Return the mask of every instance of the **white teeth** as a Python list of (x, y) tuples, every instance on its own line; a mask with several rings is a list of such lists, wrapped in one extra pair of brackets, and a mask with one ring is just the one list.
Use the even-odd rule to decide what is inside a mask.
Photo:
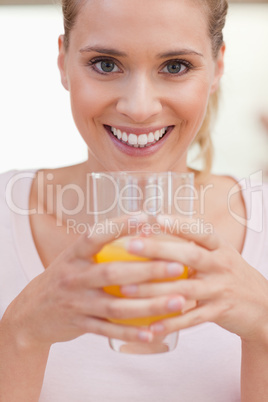
[[(122, 137), (122, 141), (127, 142), (128, 142), (128, 137), (126, 133), (127, 132), (123, 132)], [(116, 131), (117, 133), (117, 130)]]
[(138, 144), (141, 145), (147, 145), (148, 139), (147, 140), (147, 135), (145, 134), (141, 134), (143, 135), (139, 135), (138, 138)]
[(159, 130), (157, 130), (154, 135), (155, 140), (158, 141), (159, 139), (160, 134)]
[(138, 144), (138, 140), (137, 135), (133, 134), (129, 134), (128, 139), (128, 143), (131, 145), (136, 145)]
[(120, 140), (125, 143), (126, 143), (131, 146), (136, 147), (142, 148), (148, 146), (149, 146), (159, 141), (167, 131), (168, 127), (166, 127), (156, 131), (155, 133), (151, 132), (148, 134), (143, 134), (137, 135), (132, 133), (128, 134), (125, 132), (122, 133), (120, 130), (115, 128), (116, 127), (111, 127), (111, 132)]
[(154, 135), (151, 131), (151, 133), (149, 133), (148, 138), (148, 142), (152, 142), (151, 143), (155, 141)]
[(114, 133), (116, 136), (117, 134), (118, 139), (121, 139), (122, 138), (122, 134), (120, 130), (119, 131), (118, 129), (116, 134), (115, 132), (116, 130), (114, 129), (115, 130)]

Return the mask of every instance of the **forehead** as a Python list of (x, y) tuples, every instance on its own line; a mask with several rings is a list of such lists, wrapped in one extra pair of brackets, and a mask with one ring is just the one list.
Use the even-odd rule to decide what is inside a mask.
[(92, 44), (97, 44), (102, 43), (116, 45), (122, 47), (126, 50), (130, 46), (137, 46), (137, 50), (144, 46), (161, 49), (169, 45), (172, 49), (172, 45), (176, 46), (191, 47), (196, 46), (201, 50), (210, 45), (210, 40), (208, 34), (208, 28), (207, 17), (199, 1), (195, 0), (86, 0), (77, 17), (76, 23), (71, 34), (71, 40), (78, 41), (81, 46), (88, 44), (88, 40)]

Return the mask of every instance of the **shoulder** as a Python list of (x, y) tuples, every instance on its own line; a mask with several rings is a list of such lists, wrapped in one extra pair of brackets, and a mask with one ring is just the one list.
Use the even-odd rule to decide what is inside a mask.
[(0, 189), (1, 193), (11, 190), (11, 188), (15, 188), (15, 184), (17, 186), (20, 184), (24, 184), (29, 183), (29, 179), (32, 181), (35, 176), (35, 170), (26, 170), (22, 171), (18, 170), (11, 170), (6, 172), (0, 173)]
[(199, 195), (199, 214), (202, 218), (208, 224), (220, 235), (228, 241), (240, 252), (242, 250), (246, 233), (246, 227), (240, 224), (236, 217), (243, 219), (246, 219), (246, 208), (241, 190), (235, 178), (227, 176), (220, 176), (210, 174), (197, 184), (197, 188)]
[(0, 196), (2, 203), (3, 200), (10, 201), (14, 201), (14, 199), (25, 191), (27, 191), (33, 180), (35, 176), (35, 170), (29, 170), (21, 171), (17, 170), (13, 170), (0, 174)]
[(215, 211), (217, 207), (219, 212), (222, 209), (228, 211), (229, 215), (244, 218), (250, 218), (253, 210), (258, 211), (262, 210), (262, 212), (268, 209), (268, 182), (264, 181), (261, 171), (243, 177), (210, 175), (202, 184), (203, 188), (209, 187), (211, 194), (210, 200), (213, 202)]
[(18, 171), (14, 170), (6, 172), (0, 174), (0, 215), (2, 216), (6, 216), (6, 213), (8, 209), (7, 194), (7, 190), (10, 185), (11, 182), (13, 177), (15, 176)]
[(197, 183), (197, 188), (199, 192), (200, 196), (200, 204), (204, 205), (204, 208), (206, 208), (208, 213), (217, 216), (218, 218), (228, 212), (230, 209), (235, 212), (242, 215), (245, 213), (245, 206), (244, 199), (239, 182), (237, 179), (231, 176), (227, 176), (210, 174), (201, 181)]
[(1, 225), (8, 221), (12, 213), (15, 213), (23, 210), (21, 209), (26, 207), (21, 204), (20, 200), (25, 198), (25, 196), (28, 192), (35, 174), (34, 170), (21, 171), (17, 170), (12, 170), (0, 174), (0, 213)]
[(267, 205), (268, 199), (268, 182), (263, 180), (262, 172), (257, 172), (250, 175), (243, 177), (216, 175), (211, 174), (198, 184), (203, 192), (209, 190), (214, 201), (217, 201), (216, 205), (226, 206), (240, 210), (246, 207), (246, 205), (252, 201), (252, 198), (261, 200), (262, 198)]
[(6, 186), (9, 181), (18, 171), (16, 170), (11, 170), (6, 172), (0, 173), (0, 187), (1, 193), (5, 190)]

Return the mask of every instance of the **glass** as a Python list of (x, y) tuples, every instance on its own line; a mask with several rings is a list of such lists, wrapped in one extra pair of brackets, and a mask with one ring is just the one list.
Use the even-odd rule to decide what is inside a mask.
[[(133, 232), (132, 228), (135, 221), (141, 213), (146, 214), (149, 221), (139, 227), (138, 233), (147, 232), (151, 236), (157, 236), (164, 240), (176, 240), (171, 235), (165, 234), (165, 229), (158, 224), (156, 218), (159, 214), (175, 216), (179, 218), (174, 227), (176, 233), (179, 228), (177, 224), (181, 224), (192, 215), (194, 194), (194, 173), (156, 172), (104, 172), (90, 174), (88, 178), (88, 192), (90, 212), (93, 217), (94, 230), (108, 230), (113, 231), (115, 235), (120, 232), (120, 227), (112, 226), (109, 219), (129, 214), (129, 232)], [(165, 337), (156, 336), (152, 343), (131, 342), (127, 343), (116, 339), (109, 339), (109, 343), (112, 349), (122, 353), (145, 354), (168, 352), (175, 349), (178, 339), (178, 331)], [(95, 261), (99, 263), (115, 261), (143, 261), (147, 259), (128, 253), (123, 246), (124, 238), (120, 238), (105, 246), (95, 257)], [(128, 325), (147, 327), (154, 322), (162, 319), (180, 314), (176, 312), (161, 316), (147, 317), (139, 317), (119, 320), (111, 319), (112, 322)], [(105, 287), (104, 291), (116, 297), (125, 297), (120, 291), (120, 286), (114, 285)], [(165, 279), (169, 281), (181, 279), (186, 279), (188, 275), (187, 267), (184, 267), (184, 273), (178, 277)], [(170, 222), (167, 223), (170, 231)]]

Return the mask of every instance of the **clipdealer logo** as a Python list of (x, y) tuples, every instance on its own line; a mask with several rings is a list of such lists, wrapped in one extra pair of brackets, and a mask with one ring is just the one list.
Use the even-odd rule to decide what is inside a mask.
[[(88, 182), (86, 182), (86, 191), (77, 185), (73, 183), (64, 186), (52, 184), (54, 177), (51, 173), (38, 172), (38, 184), (37, 207), (30, 210), (28, 205), (19, 205), (20, 198), (19, 193), (26, 182), (30, 183), (37, 174), (34, 172), (19, 172), (12, 176), (8, 182), (6, 188), (6, 202), (10, 210), (14, 213), (19, 215), (26, 216), (37, 214), (48, 214), (56, 216), (57, 226), (67, 225), (67, 230), (82, 234), (87, 232), (92, 233), (104, 230), (103, 226), (95, 224), (77, 222), (74, 218), (77, 215), (86, 207), (87, 216), (92, 216), (95, 212), (90, 209)], [(229, 213), (237, 222), (251, 230), (260, 233), (263, 229), (263, 172), (260, 170), (253, 173), (246, 178), (241, 179), (229, 190), (227, 200)], [(200, 192), (198, 194), (195, 188), (192, 188), (192, 197), (199, 209), (199, 216), (205, 217), (206, 195), (208, 191), (213, 189), (213, 185), (208, 185), (200, 188)], [(245, 199), (247, 208), (246, 217), (241, 216), (233, 209), (232, 204), (233, 197), (238, 195), (238, 193), (242, 193), (243, 199)], [(111, 209), (116, 205), (122, 205), (123, 212), (129, 212), (124, 210), (123, 203), (126, 196), (125, 189), (120, 192), (115, 192), (115, 196)], [(203, 233), (208, 233), (212, 231), (213, 225), (209, 223), (205, 223), (205, 219), (197, 219), (199, 230)], [(69, 210), (64, 204), (64, 198), (67, 192), (72, 192), (77, 202)], [(161, 189), (157, 189), (156, 198), (161, 200)], [(157, 204), (160, 209), (155, 210), (155, 214), (162, 213), (161, 208), (161, 203)], [(189, 216), (188, 212), (179, 210), (179, 215)], [(175, 201), (182, 199), (179, 188)], [(175, 230), (189, 230), (189, 228), (184, 228), (183, 224)], [(145, 212), (150, 212), (145, 202)], [(142, 193), (140, 193), (137, 199), (142, 199)], [(197, 225), (190, 230), (197, 231)], [(113, 180), (108, 174), (107, 179)], [(44, 209), (44, 204), (46, 204), (46, 212)], [(121, 231), (118, 227), (115, 231)], [(142, 212), (138, 210), (137, 215)], [(194, 216), (197, 211), (193, 211)], [(55, 203), (50, 201), (54, 199)], [(100, 213), (107, 212), (105, 210)]]
[[(66, 221), (66, 217), (70, 216), (75, 217), (84, 211), (88, 217), (95, 217), (95, 222), (107, 218), (111, 218), (116, 215), (128, 215), (133, 216), (145, 213), (150, 216), (167, 213), (177, 213), (182, 216), (188, 216), (192, 215), (192, 210), (191, 206), (193, 201), (196, 197), (196, 191), (193, 185), (187, 184), (181, 184), (174, 189), (174, 193), (166, 195), (162, 187), (156, 183), (148, 184), (143, 188), (134, 183), (126, 184), (119, 188), (115, 179), (108, 174), (100, 173), (101, 177), (106, 179), (105, 183), (109, 189), (110, 192), (107, 203), (104, 197), (99, 197), (96, 188), (96, 183), (90, 183), (90, 174), (86, 175), (85, 186), (81, 187), (74, 183), (70, 183), (66, 185), (56, 184), (52, 183), (54, 177), (52, 173), (37, 172), (37, 204), (36, 208), (29, 209), (29, 207), (19, 205), (20, 199), (18, 193), (20, 186), (24, 186), (25, 180), (33, 180), (35, 173), (31, 172), (21, 172), (12, 176), (7, 185), (6, 190), (6, 202), (10, 210), (16, 214), (26, 216), (38, 214), (55, 215), (58, 226), (62, 226)], [(73, 200), (72, 206), (67, 208), (65, 201), (67, 193), (72, 196)], [(102, 188), (106, 188), (103, 184)]]
[[(130, 217), (128, 221), (127, 233), (133, 233), (135, 231), (141, 235), (159, 235), (165, 233), (177, 235), (181, 233), (207, 234), (211, 234), (214, 232), (214, 228), (212, 224), (203, 220), (205, 219), (197, 219), (193, 221), (183, 221), (181, 222), (179, 218), (175, 218), (171, 219), (165, 218), (164, 223), (160, 225), (158, 222), (148, 223), (141, 223), (137, 224), (135, 217)], [(87, 223), (77, 223), (75, 219), (67, 219), (66, 226), (67, 234), (71, 233), (81, 235), (87, 234), (90, 239), (94, 234), (99, 235), (110, 233), (114, 235), (116, 239), (119, 237), (124, 229), (124, 224), (117, 223), (108, 220), (91, 225)]]

